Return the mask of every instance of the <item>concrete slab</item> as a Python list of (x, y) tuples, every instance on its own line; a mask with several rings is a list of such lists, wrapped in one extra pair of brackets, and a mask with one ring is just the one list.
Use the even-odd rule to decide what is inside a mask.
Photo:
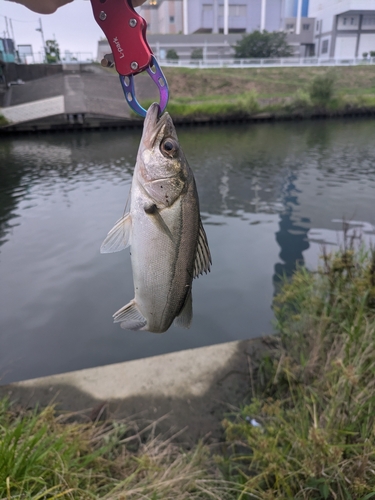
[(0, 386), (0, 397), (8, 396), (24, 406), (45, 405), (55, 401), (58, 408), (65, 411), (92, 411), (106, 403), (111, 413), (117, 417), (132, 416), (149, 421), (167, 415), (160, 425), (160, 431), (187, 429), (181, 439), (185, 441), (195, 441), (200, 438), (209, 436), (212, 441), (218, 441), (222, 434), (221, 421), (226, 413), (239, 406), (251, 395), (253, 382), (256, 375), (259, 362), (265, 350), (269, 349), (272, 337), (232, 342), (178, 352), (122, 363), (78, 371), (15, 383), (7, 386)]
[(41, 118), (63, 114), (65, 109), (64, 100), (64, 96), (60, 95), (61, 96), (54, 97), (47, 99), (43, 99), (23, 104), (2, 108), (0, 108), (0, 112), (10, 123), (18, 123), (36, 120)]

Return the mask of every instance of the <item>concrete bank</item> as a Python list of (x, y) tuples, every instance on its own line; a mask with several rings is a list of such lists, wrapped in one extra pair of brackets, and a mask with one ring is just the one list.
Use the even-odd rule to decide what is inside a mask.
[(193, 349), (137, 360), (19, 382), (0, 387), (0, 397), (6, 396), (24, 407), (45, 406), (53, 402), (60, 411), (85, 411), (88, 417), (95, 418), (104, 407), (106, 414), (116, 417), (132, 417), (143, 422), (154, 421), (165, 416), (158, 425), (160, 432), (173, 432), (185, 429), (178, 439), (185, 442), (192, 442), (204, 437), (209, 440), (216, 441), (222, 436), (221, 420), (235, 407), (239, 407), (251, 395), (253, 383), (262, 354), (272, 346), (272, 337), (244, 340)]

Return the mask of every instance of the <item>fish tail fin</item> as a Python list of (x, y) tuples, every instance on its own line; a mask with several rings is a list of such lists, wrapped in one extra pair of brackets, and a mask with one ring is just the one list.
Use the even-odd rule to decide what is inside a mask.
[(147, 321), (139, 310), (136, 303), (133, 298), (131, 301), (116, 312), (113, 316), (115, 323), (121, 323), (121, 327), (124, 329), (134, 330), (137, 331), (142, 329), (147, 325)]

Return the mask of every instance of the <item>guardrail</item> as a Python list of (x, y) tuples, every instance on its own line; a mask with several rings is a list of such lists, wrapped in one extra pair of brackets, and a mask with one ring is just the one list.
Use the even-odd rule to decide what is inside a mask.
[(160, 60), (159, 62), (162, 66), (171, 67), (198, 68), (204, 69), (213, 68), (247, 68), (270, 67), (285, 67), (334, 66), (375, 65), (375, 57), (367, 58), (326, 58), (310, 57), (308, 58), (280, 58), (258, 59), (228, 59), (206, 60)]

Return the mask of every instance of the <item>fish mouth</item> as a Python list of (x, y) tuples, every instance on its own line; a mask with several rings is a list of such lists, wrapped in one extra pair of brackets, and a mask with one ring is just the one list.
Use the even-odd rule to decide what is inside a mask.
[(151, 105), (147, 111), (143, 130), (142, 141), (144, 144), (145, 148), (150, 149), (160, 144), (160, 143), (164, 137), (172, 137), (178, 140), (172, 120), (168, 112), (159, 117), (160, 111), (160, 105), (156, 102)]

